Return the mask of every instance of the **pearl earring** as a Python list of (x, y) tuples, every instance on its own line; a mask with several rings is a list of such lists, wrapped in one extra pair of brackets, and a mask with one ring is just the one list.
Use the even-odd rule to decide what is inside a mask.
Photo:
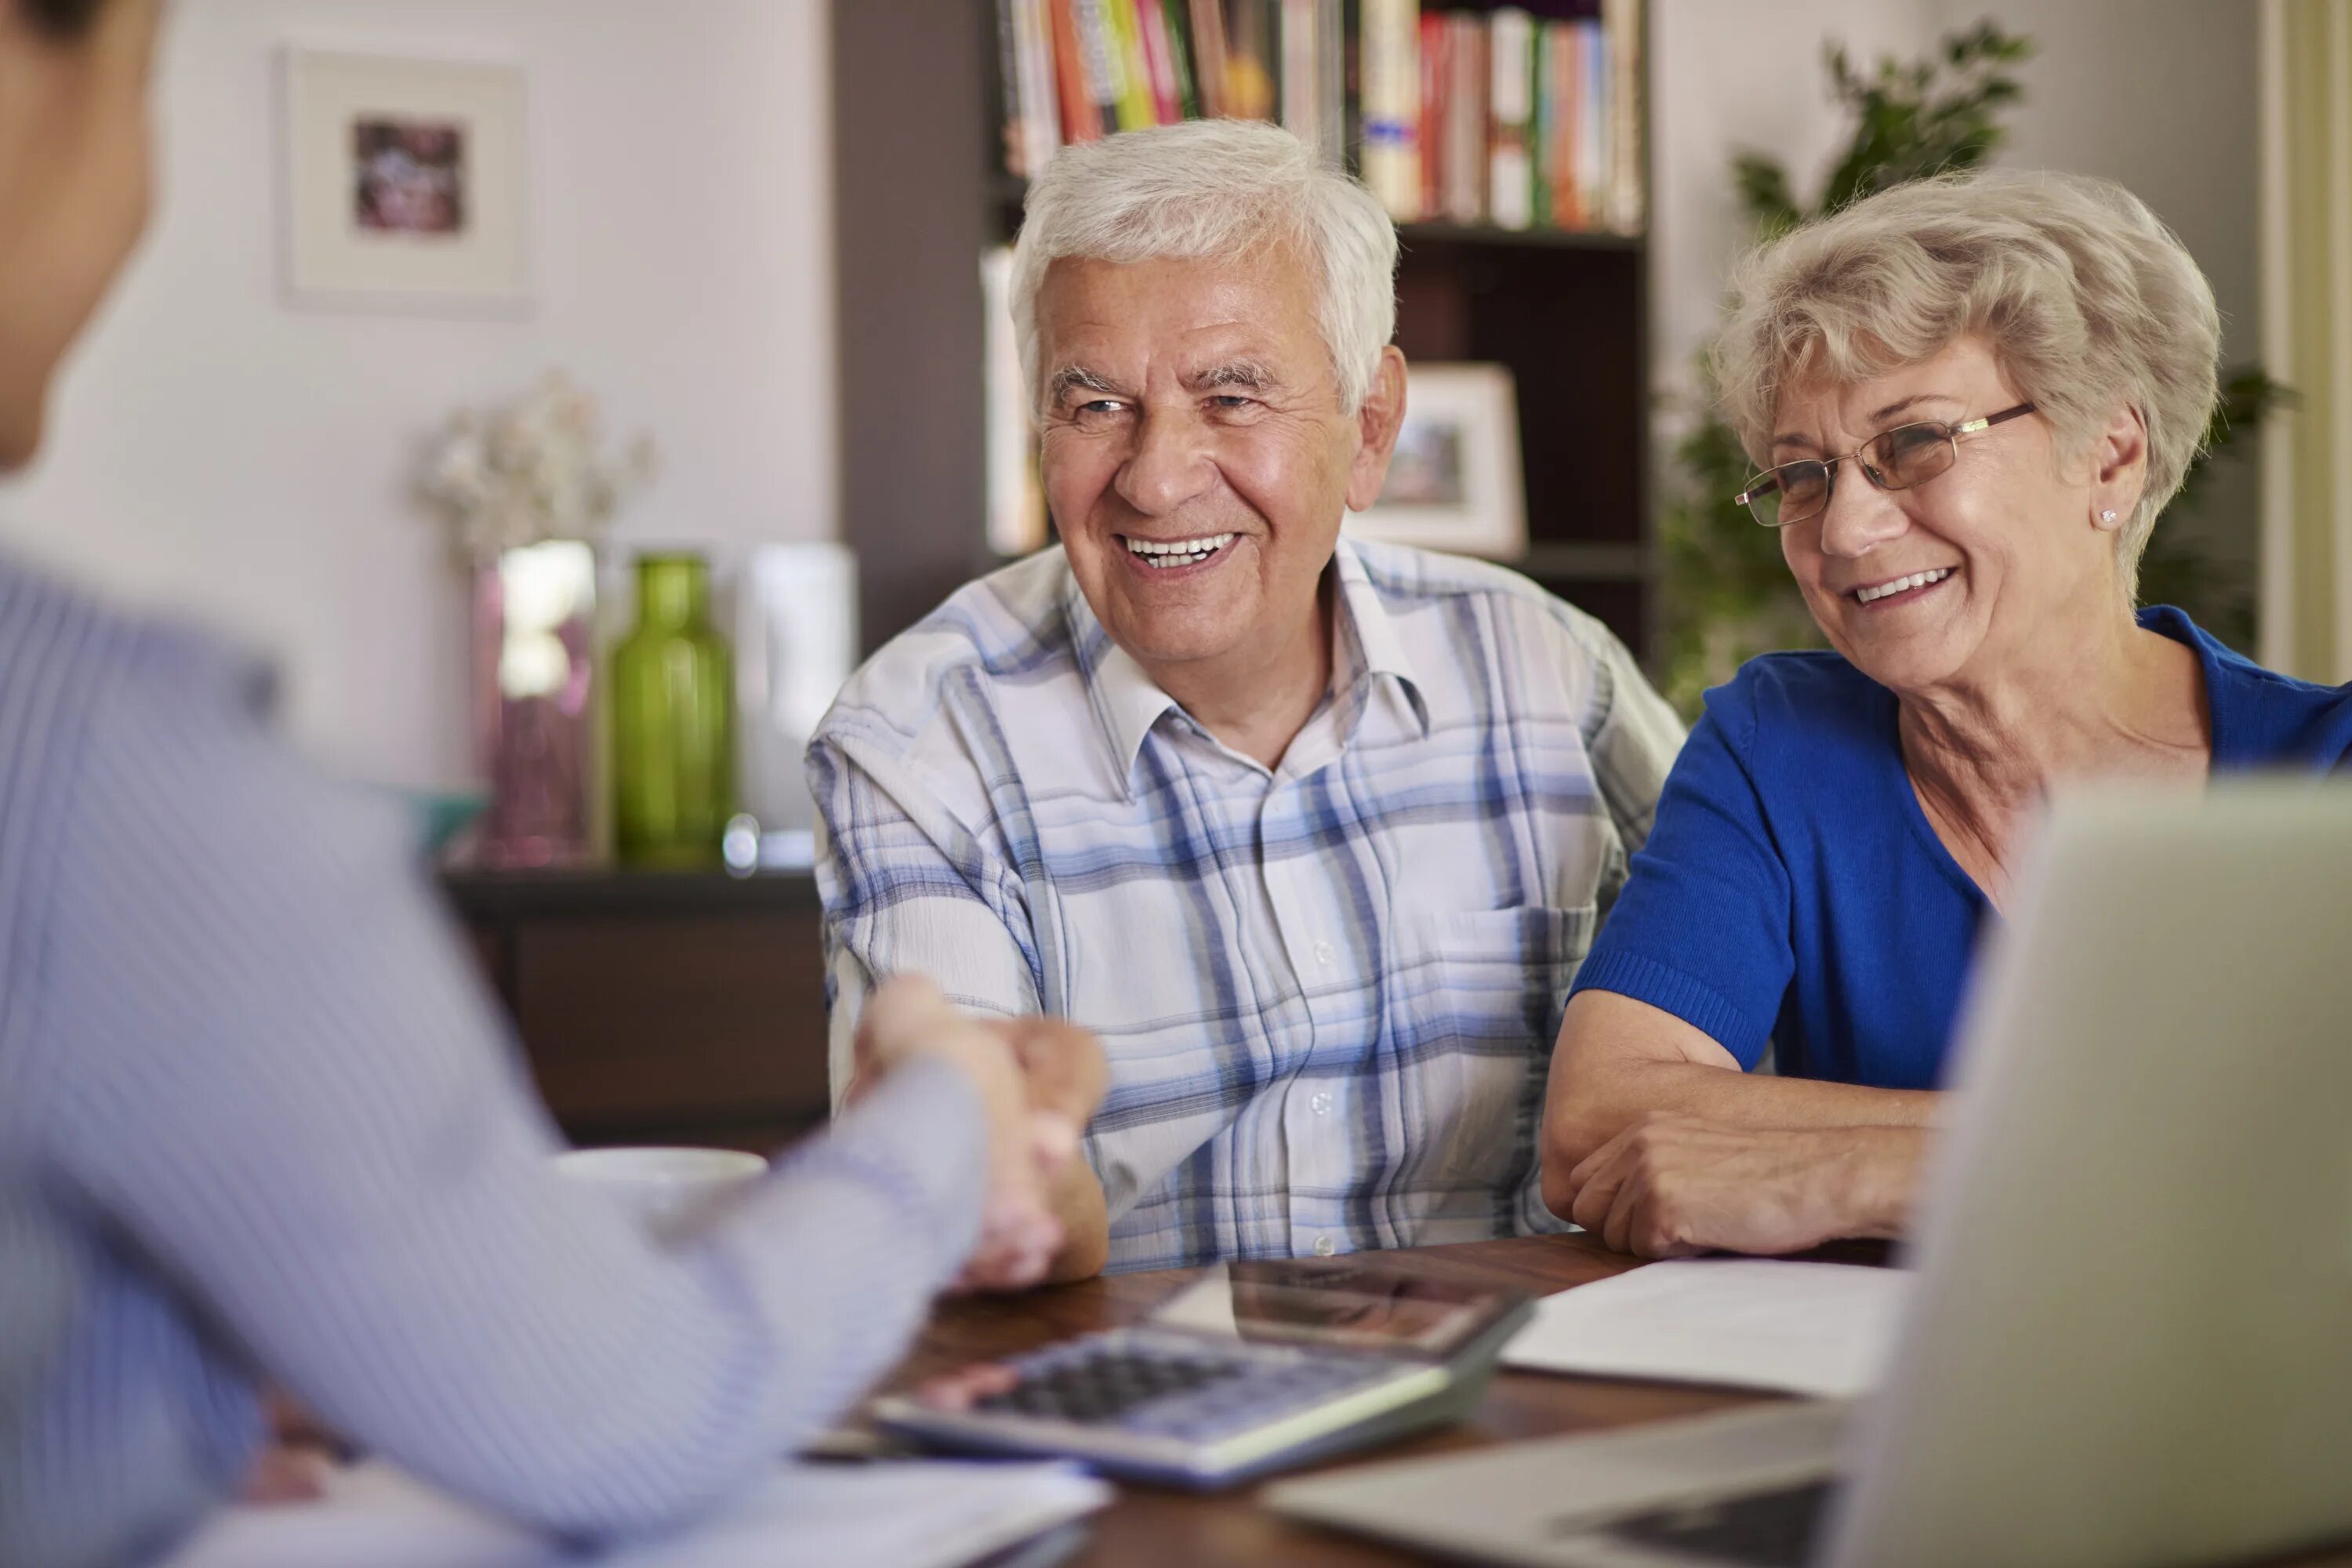
[(2101, 510), (2100, 518), (2103, 522), (2112, 522), (2116, 518), (2117, 514), (2114, 509)]

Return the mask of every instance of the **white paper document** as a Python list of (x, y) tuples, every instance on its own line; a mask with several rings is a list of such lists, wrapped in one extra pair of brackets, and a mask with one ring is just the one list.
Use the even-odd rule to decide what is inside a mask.
[(213, 1517), (163, 1568), (800, 1568), (803, 1565), (856, 1564), (861, 1568), (959, 1568), (1101, 1508), (1114, 1495), (1108, 1485), (1063, 1464), (903, 1463), (788, 1467), (689, 1531), (591, 1554), (563, 1550), (539, 1536), (448, 1498), (383, 1465), (365, 1464), (336, 1474), (320, 1502), (226, 1508)]
[(1899, 1268), (1746, 1258), (1708, 1258), (1661, 1262), (1549, 1296), (1538, 1303), (1536, 1317), (1504, 1350), (1503, 1364), (1524, 1369), (1727, 1385), (1843, 1398), (1864, 1394), (1878, 1384), (1913, 1276)]

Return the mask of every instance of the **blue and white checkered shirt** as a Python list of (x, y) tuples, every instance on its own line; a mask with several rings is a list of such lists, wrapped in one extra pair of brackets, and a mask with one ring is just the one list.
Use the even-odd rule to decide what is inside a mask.
[(1639, 844), (1684, 731), (1621, 644), (1595, 621), (1502, 569), (1418, 552), (1341, 542), (1332, 690), (1272, 771), (1211, 739), (1102, 629), (1055, 549), (972, 584), (878, 653), (846, 686), (810, 747), (810, 777), (828, 832), (817, 871), (825, 900), (836, 1089), (846, 1077), (849, 1028), (877, 976), (921, 972), (973, 1010), (1063, 1016), (1100, 1033), (1111, 1063), (1111, 1090), (1086, 1141), (1108, 1199), (1113, 1269), (1464, 1241), (1561, 1227), (1537, 1196), (1535, 1140), (1549, 1054), (1571, 978)]

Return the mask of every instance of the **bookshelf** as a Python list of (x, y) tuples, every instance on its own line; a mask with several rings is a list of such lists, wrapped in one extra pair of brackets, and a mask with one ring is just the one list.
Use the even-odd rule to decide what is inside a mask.
[[(1003, 171), (997, 8), (992, 0), (834, 0), (832, 31), (844, 531), (861, 560), (861, 623), (869, 650), (912, 623), (964, 582), (1002, 563), (986, 544), (982, 252), (1013, 237), (1024, 185)], [(1643, 655), (1654, 623), (1649, 439), (1648, 250), (1643, 235), (1411, 222), (1401, 226), (1398, 343), (1412, 362), (1482, 361), (1507, 364), (1517, 384), (1529, 548), (1515, 568), (1600, 617)], [(1528, 6), (1539, 16), (1590, 15), (1592, 6), (1560, 0)]]

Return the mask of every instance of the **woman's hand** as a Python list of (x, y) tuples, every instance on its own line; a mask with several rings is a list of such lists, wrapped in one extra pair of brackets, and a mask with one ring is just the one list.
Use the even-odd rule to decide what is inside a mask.
[(901, 975), (877, 987), (860, 1019), (851, 1100), (906, 1061), (925, 1058), (950, 1060), (967, 1073), (980, 1091), (989, 1127), (989, 1187), (979, 1243), (958, 1281), (965, 1289), (1020, 1289), (1043, 1279), (1062, 1247), (1066, 1230), (1053, 1201), (1057, 1178), (1077, 1153), (1079, 1132), (1102, 1096), (1105, 1078), (1099, 1049), (1090, 1036), (1063, 1025), (1050, 1031), (1023, 1030), (955, 1011), (929, 981)]
[(1564, 1216), (1598, 1235), (1612, 1248), (1654, 1258), (1681, 1257), (1713, 1249), (1768, 1255), (1801, 1251), (1836, 1238), (1898, 1236), (1907, 1217), (1927, 1140), (1923, 1130), (1893, 1127), (1758, 1131), (1672, 1114), (1655, 1114), (1633, 1123), (1576, 1166), (1566, 1180), (1571, 1199)]

